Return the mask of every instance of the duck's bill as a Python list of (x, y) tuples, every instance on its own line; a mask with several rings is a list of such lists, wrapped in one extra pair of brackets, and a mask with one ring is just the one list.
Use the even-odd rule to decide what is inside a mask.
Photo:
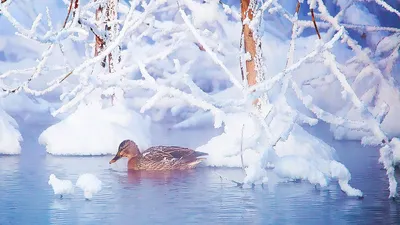
[(109, 164), (115, 163), (115, 162), (121, 158), (119, 155), (117, 155), (111, 160), (110, 160)]

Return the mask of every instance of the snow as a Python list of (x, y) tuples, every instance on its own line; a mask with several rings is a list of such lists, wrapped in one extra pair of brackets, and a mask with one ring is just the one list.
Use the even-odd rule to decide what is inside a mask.
[(330, 164), (330, 171), (332, 178), (334, 178), (338, 179), (338, 182), (342, 190), (349, 196), (353, 196), (362, 197), (363, 193), (358, 189), (356, 189), (350, 186), (348, 182), (350, 181), (351, 177), (351, 175), (347, 168), (342, 164), (336, 161), (331, 161)]
[(122, 104), (118, 104), (105, 108), (98, 102), (93, 102), (88, 104), (81, 104), (76, 111), (63, 120), (51, 126), (42, 132), (39, 138), (39, 143), (45, 146), (48, 153), (56, 155), (96, 155), (115, 154), (121, 141), (128, 139), (135, 140), (140, 149), (145, 149), (151, 146), (150, 127), (151, 123), (149, 119), (130, 109)]
[(383, 165), (386, 170), (386, 173), (388, 177), (389, 183), (389, 192), (390, 190), (389, 198), (393, 198), (398, 196), (397, 191), (397, 182), (395, 178), (394, 157), (392, 146), (388, 145), (384, 145), (380, 150), (380, 155), (379, 162)]
[(317, 162), (308, 160), (305, 158), (298, 156), (288, 155), (290, 156), (284, 156), (279, 159), (275, 164), (274, 172), (279, 176), (283, 178), (293, 179), (308, 180), (312, 184), (318, 184), (322, 187), (326, 187), (328, 183), (328, 180), (326, 176), (318, 167)]
[(211, 23), (218, 20), (220, 18), (221, 12), (220, 14), (220, 9), (217, 1), (207, 1), (203, 3), (201, 3), (189, 0), (184, 0), (186, 1), (183, 1), (193, 13), (192, 15), (195, 27), (196, 26), (200, 26), (204, 24), (205, 23)]
[[(361, 191), (350, 186), (348, 182), (350, 181), (351, 177), (349, 172), (345, 166), (337, 161), (337, 156), (334, 149), (319, 139), (311, 135), (298, 125), (294, 125), (293, 129), (287, 139), (278, 143), (274, 149), (265, 150), (260, 144), (259, 125), (255, 119), (243, 113), (238, 114), (231, 114), (227, 116), (224, 132), (220, 135), (213, 138), (206, 144), (197, 148), (198, 151), (206, 152), (209, 154), (205, 163), (212, 166), (242, 167), (240, 158), (241, 134), (240, 129), (245, 123), (243, 137), (243, 156), (246, 175), (244, 179), (244, 183), (267, 182), (268, 180), (266, 166), (273, 167), (273, 172), (285, 180), (305, 180), (313, 184), (317, 184), (324, 188), (333, 180), (337, 180), (342, 190), (350, 196), (357, 196), (359, 197), (363, 195)], [(271, 129), (278, 133), (284, 124), (282, 121), (276, 121), (275, 126)]]
[(52, 186), (53, 191), (55, 195), (61, 195), (62, 198), (64, 196), (62, 195), (73, 194), (74, 192), (74, 187), (73, 183), (69, 180), (65, 180), (59, 179), (53, 174), (52, 173), (49, 177), (49, 179), (48, 184)]
[(394, 160), (395, 163), (398, 164), (400, 163), (400, 139), (395, 137), (395, 138), (392, 139), (390, 143), (392, 147)]
[(0, 154), (20, 154), (21, 150), (20, 142), (24, 141), (18, 129), (18, 125), (14, 118), (13, 118), (7, 113), (2, 109), (1, 104), (0, 107)]
[(89, 200), (92, 199), (93, 195), (98, 193), (102, 188), (102, 183), (94, 174), (86, 173), (81, 175), (80, 175), (77, 181), (76, 182), (76, 186), (83, 190), (85, 199)]
[[(20, 154), (22, 138), (19, 125), (34, 125), (45, 121), (51, 124), (39, 135), (38, 142), (52, 155), (97, 155), (114, 154), (123, 139), (133, 139), (142, 150), (151, 146), (151, 139), (156, 139), (150, 131), (153, 121), (172, 128), (171, 132), (178, 132), (182, 129), (196, 129), (212, 125), (216, 128), (223, 128), (224, 132), (202, 144), (197, 150), (209, 153), (206, 165), (222, 167), (245, 167), (244, 183), (269, 182), (266, 166), (284, 180), (300, 179), (325, 187), (335, 180), (348, 196), (362, 196), (362, 192), (350, 186), (351, 174), (336, 156), (335, 150), (320, 139), (306, 132), (302, 126), (312, 126), (321, 121), (329, 122), (331, 135), (337, 140), (355, 140), (367, 145), (381, 145), (380, 161), (386, 169), (389, 181), (390, 196), (395, 196), (397, 188), (393, 165), (400, 162), (400, 127), (397, 122), (397, 116), (400, 112), (400, 93), (395, 81), (398, 72), (399, 28), (381, 26), (385, 21), (381, 18), (389, 13), (397, 18), (399, 11), (381, 0), (375, 1), (382, 11), (370, 12), (369, 1), (352, 2), (340, 0), (329, 3), (319, 0), (307, 0), (309, 7), (315, 10), (322, 39), (316, 39), (312, 22), (298, 19), (304, 17), (304, 10), (293, 15), (295, 4), (289, 1), (267, 1), (259, 5), (254, 20), (246, 19), (254, 31), (254, 37), (260, 37), (263, 59), (257, 57), (258, 84), (248, 88), (242, 78), (240, 61), (249, 60), (249, 54), (245, 54), (241, 37), (242, 24), (239, 4), (205, 1), (182, 0), (178, 4), (173, 0), (132, 1), (118, 5), (118, 24), (108, 31), (95, 24), (93, 3), (82, 3), (76, 12), (79, 16), (69, 20), (62, 29), (67, 1), (59, 3), (47, 0), (35, 5), (32, 0), (29, 7), (19, 8), (14, 4), (2, 4), (0, 19), (0, 85), (3, 90), (0, 94), (0, 154)], [(98, 55), (94, 55), (92, 31), (104, 38), (105, 48)], [(258, 111), (250, 102), (259, 96), (265, 100)], [(101, 60), (111, 55), (110, 68), (100, 66)]]

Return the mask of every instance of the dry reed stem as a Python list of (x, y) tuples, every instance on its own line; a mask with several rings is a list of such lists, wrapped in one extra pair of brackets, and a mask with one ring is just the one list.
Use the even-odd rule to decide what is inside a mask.
[(63, 25), (63, 27), (64, 29), (69, 18), (72, 8), (72, 7), (74, 0), (71, 0), (68, 10), (68, 12)]

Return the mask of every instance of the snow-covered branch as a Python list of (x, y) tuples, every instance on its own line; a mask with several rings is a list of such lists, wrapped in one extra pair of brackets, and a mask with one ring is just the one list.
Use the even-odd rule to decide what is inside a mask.
[(394, 13), (400, 18), (400, 12), (388, 4), (383, 0), (375, 0), (376, 3), (380, 5), (388, 11)]
[(300, 59), (298, 61), (281, 72), (273, 76), (269, 79), (255, 85), (251, 87), (247, 90), (249, 93), (256, 91), (257, 95), (258, 95), (263, 92), (266, 91), (270, 90), (276, 83), (292, 72), (298, 68), (305, 62), (312, 59), (320, 54), (324, 51), (333, 47), (333, 44), (340, 39), (341, 35), (345, 34), (344, 33), (344, 29), (342, 28), (337, 32), (333, 38), (324, 44), (320, 47), (319, 47)]
[(216, 64), (218, 64), (229, 77), (230, 81), (238, 88), (243, 90), (243, 86), (241, 84), (232, 73), (226, 67), (218, 58), (212, 51), (210, 48), (201, 37), (191, 23), (185, 12), (184, 12), (182, 8), (179, 8), (179, 11), (185, 23), (196, 38), (199, 43), (200, 43)]

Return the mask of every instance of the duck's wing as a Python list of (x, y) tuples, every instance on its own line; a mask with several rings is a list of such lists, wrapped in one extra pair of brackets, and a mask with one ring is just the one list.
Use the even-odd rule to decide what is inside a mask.
[(196, 157), (207, 155), (206, 153), (198, 152), (188, 148), (186, 148), (175, 146), (155, 146), (148, 149), (142, 153), (143, 158), (149, 160), (153, 161), (170, 160), (185, 160), (190, 161), (195, 160), (198, 158)]

